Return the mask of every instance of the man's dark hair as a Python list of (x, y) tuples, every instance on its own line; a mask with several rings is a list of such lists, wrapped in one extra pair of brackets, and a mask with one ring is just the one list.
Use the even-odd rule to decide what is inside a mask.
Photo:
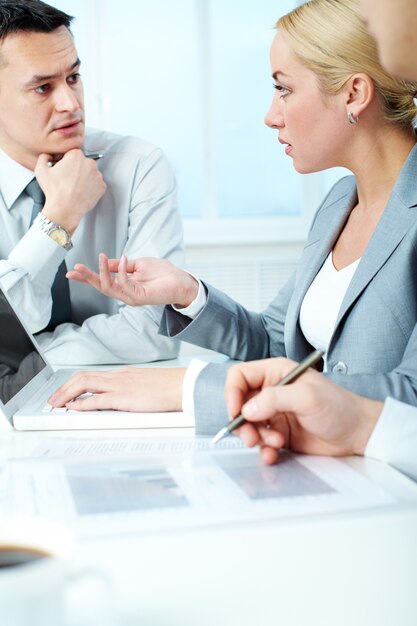
[(73, 17), (39, 0), (0, 0), (0, 41), (5, 39), (9, 35), (20, 31), (49, 33), (62, 26), (69, 28)]

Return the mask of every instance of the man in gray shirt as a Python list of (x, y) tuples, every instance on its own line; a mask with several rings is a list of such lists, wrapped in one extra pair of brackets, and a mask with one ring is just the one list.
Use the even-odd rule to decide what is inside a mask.
[(178, 264), (183, 262), (182, 229), (176, 202), (176, 183), (166, 159), (159, 149), (140, 139), (120, 136), (104, 131), (85, 131), (83, 89), (79, 72), (80, 62), (69, 27), (72, 17), (38, 0), (0, 2), (0, 231), (0, 281), (29, 327), (53, 363), (75, 363), (79, 364), (144, 362), (176, 357), (179, 344), (157, 334), (161, 313), (158, 306), (134, 308), (108, 298), (74, 282), (70, 286), (64, 274), (78, 261), (96, 267), (99, 252), (104, 251), (111, 257), (155, 256), (168, 258)]

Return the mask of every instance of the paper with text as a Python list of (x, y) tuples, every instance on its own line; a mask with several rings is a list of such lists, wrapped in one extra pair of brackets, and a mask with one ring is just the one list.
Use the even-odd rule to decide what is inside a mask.
[(222, 447), (211, 448), (209, 438), (102, 439), (98, 440), (51, 439), (35, 449), (33, 458), (24, 458), (11, 463), (7, 509), (8, 514), (37, 514), (71, 525), (80, 536), (182, 528), (268, 519), (356, 510), (393, 504), (396, 500), (386, 491), (338, 459), (298, 455), (283, 452), (277, 465), (264, 466), (257, 450), (244, 449), (236, 438), (226, 439)]

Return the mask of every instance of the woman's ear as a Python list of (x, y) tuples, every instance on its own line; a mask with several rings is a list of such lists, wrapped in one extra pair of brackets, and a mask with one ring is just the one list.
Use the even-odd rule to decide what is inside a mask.
[(344, 87), (345, 95), (346, 93), (345, 101), (346, 113), (356, 119), (365, 111), (374, 99), (375, 89), (373, 80), (366, 73), (356, 73), (348, 80)]

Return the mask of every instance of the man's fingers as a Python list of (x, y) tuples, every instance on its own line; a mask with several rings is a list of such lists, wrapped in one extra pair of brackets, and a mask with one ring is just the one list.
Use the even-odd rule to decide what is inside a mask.
[(279, 455), (279, 450), (276, 449), (268, 446), (262, 446), (260, 451), (261, 457), (263, 461), (266, 465), (271, 465), (276, 463), (278, 459)]
[(267, 420), (273, 417), (277, 413), (277, 409), (275, 401), (275, 394), (273, 388), (266, 388), (254, 396), (242, 406), (241, 410), (243, 417), (249, 421), (256, 422)]
[(236, 390), (240, 390), (242, 394), (246, 393), (248, 389), (260, 389), (264, 381), (264, 374), (261, 367), (260, 369), (257, 362), (250, 362), (242, 366), (239, 365), (233, 366), (228, 370), (225, 395), (228, 401), (229, 394), (234, 394)]
[(232, 386), (226, 388), (225, 393), (225, 398), (228, 410), (229, 415), (234, 417), (238, 415), (244, 401), (246, 397), (246, 389), (242, 389), (240, 385)]
[(282, 448), (285, 444), (285, 438), (284, 434), (277, 430), (273, 427), (270, 428), (266, 426), (259, 425), (258, 430), (259, 436), (262, 442), (262, 444), (270, 447), (276, 449)]
[(300, 392), (300, 382), (282, 387), (268, 387), (259, 392), (260, 393), (253, 397), (242, 407), (242, 415), (248, 420), (254, 422), (263, 421), (273, 418), (277, 413), (294, 412), (298, 410), (301, 404), (303, 404), (305, 399), (303, 393)]
[(231, 367), (228, 372), (225, 390), (225, 397), (230, 415), (237, 415), (241, 410), (242, 405), (244, 398), (248, 404), (249, 396), (260, 390), (274, 385), (290, 371), (294, 368), (296, 362), (283, 358), (274, 358), (260, 361), (253, 361)]
[(39, 155), (36, 166), (35, 171), (35, 172), (44, 169), (49, 168), (49, 167), (48, 163), (54, 160), (52, 155), (43, 153)]
[(238, 428), (234, 432), (243, 442), (247, 447), (253, 447), (257, 445), (261, 440), (260, 436), (257, 429), (254, 425), (247, 423)]

